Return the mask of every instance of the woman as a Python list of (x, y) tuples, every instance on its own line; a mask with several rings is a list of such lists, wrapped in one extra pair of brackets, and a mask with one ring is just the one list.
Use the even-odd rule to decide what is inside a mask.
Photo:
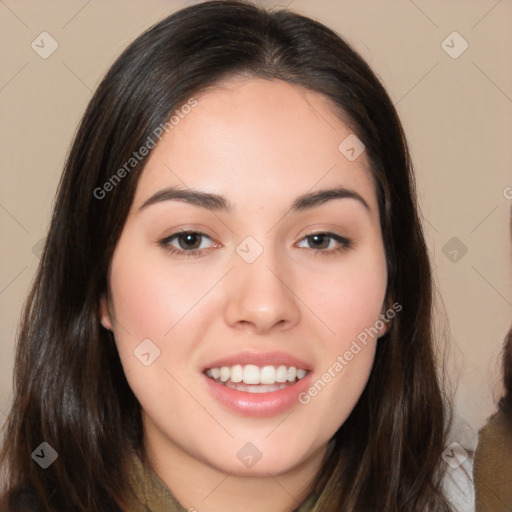
[(448, 422), (435, 364), (431, 324), (432, 305), (431, 272), (416, 206), (412, 168), (403, 131), (392, 102), (370, 68), (340, 37), (320, 23), (287, 11), (268, 12), (248, 3), (227, 0), (200, 4), (178, 11), (142, 35), (118, 58), (98, 88), (84, 116), (65, 167), (41, 265), (22, 320), (15, 371), (16, 386), (2, 456), (5, 510), (208, 510), (451, 511), (442, 490), (443, 454)]

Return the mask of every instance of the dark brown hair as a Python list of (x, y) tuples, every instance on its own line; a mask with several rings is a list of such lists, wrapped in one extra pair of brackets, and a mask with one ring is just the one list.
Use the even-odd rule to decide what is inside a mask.
[[(512, 429), (512, 327), (511, 327), (505, 338), (505, 340), (502, 352), (502, 362), (503, 382), (505, 390), (505, 394), (499, 402), (499, 409), (508, 417), (510, 426)], [(510, 213), (510, 219), (509, 226), (511, 237), (512, 235), (512, 207)]]
[[(9, 510), (121, 511), (127, 491), (125, 468), (129, 447), (143, 451), (140, 407), (125, 378), (112, 336), (99, 323), (98, 301), (107, 288), (107, 270), (129, 210), (145, 158), (100, 200), (94, 194), (190, 96), (224, 79), (244, 75), (284, 81), (325, 95), (366, 147), (377, 192), (388, 270), (387, 303), (398, 302), (403, 308), (379, 343), (369, 382), (351, 414), (335, 435), (336, 443), (312, 486), (321, 494), (315, 510), (432, 512), (450, 510), (441, 488), (442, 458), (448, 421), (435, 361), (432, 328), (432, 284), (429, 260), (416, 205), (412, 167), (402, 127), (390, 97), (363, 59), (333, 31), (313, 20), (285, 10), (266, 10), (248, 3), (228, 0), (206, 2), (177, 11), (137, 38), (114, 63), (99, 86), (85, 112), (64, 169), (41, 262), (22, 317), (16, 355), (14, 396), (6, 428), (1, 461), (5, 471), (4, 498)], [(44, 440), (60, 454), (56, 461), (44, 471), (31, 459), (31, 452)]]
[(512, 327), (506, 337), (502, 353), (503, 355), (502, 364), (503, 378), (503, 382), (505, 389), (505, 395), (499, 400), (499, 408), (503, 413), (509, 417), (511, 427), (512, 425)]

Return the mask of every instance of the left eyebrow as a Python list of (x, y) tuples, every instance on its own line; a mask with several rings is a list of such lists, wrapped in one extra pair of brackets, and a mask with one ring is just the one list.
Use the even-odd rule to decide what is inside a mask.
[(371, 211), (369, 205), (361, 195), (355, 191), (343, 187), (339, 187), (334, 189), (326, 189), (302, 195), (297, 198), (293, 203), (290, 209), (291, 212), (298, 211), (302, 211), (310, 208), (315, 207), (334, 199), (344, 199), (346, 198), (353, 199), (359, 202), (369, 211)]
[[(139, 211), (151, 205), (171, 200), (181, 201), (213, 211), (224, 211), (229, 212), (235, 209), (228, 199), (221, 195), (204, 192), (189, 188), (185, 189), (173, 187), (170, 187), (157, 192), (146, 200), (139, 209)], [(290, 208), (291, 212), (303, 211), (320, 205), (335, 199), (353, 199), (357, 201), (370, 211), (370, 207), (363, 197), (355, 191), (342, 187), (322, 190), (302, 195), (295, 199)]]

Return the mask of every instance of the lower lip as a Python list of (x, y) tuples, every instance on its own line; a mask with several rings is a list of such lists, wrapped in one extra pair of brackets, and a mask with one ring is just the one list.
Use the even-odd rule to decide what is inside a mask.
[(202, 376), (208, 390), (220, 404), (226, 407), (232, 411), (247, 416), (272, 416), (286, 411), (290, 409), (295, 405), (299, 405), (298, 396), (308, 388), (311, 380), (311, 372), (300, 380), (285, 388), (271, 392), (265, 393), (253, 393), (238, 391), (217, 382), (203, 374)]

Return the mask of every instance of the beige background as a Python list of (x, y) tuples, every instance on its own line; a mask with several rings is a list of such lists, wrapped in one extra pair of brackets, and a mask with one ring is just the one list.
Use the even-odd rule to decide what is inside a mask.
[[(281, 3), (266, 1), (265, 5), (284, 5), (328, 24), (352, 43), (382, 79), (398, 109), (409, 140), (416, 169), (422, 213), (439, 290), (451, 331), (451, 369), (460, 371), (456, 401), (457, 425), (452, 438), (469, 447), (474, 446), (476, 433), (495, 408), (495, 399), (501, 394), (499, 352), (512, 315), (511, 248), (508, 218), (512, 203), (512, 2), (508, 0), (448, 1), (384, 1), (285, 0)], [(45, 234), (55, 191), (69, 144), (86, 105), (102, 76), (126, 45), (149, 26), (179, 8), (193, 2), (163, 1), (47, 1), (0, 0), (0, 91), (1, 147), (0, 228), (2, 234), (0, 284), (1, 331), (0, 388), (0, 424), (4, 419), (10, 399), (15, 333), (21, 307), (38, 266), (38, 244)], [(30, 45), (45, 30), (58, 42), (58, 49), (45, 60)], [(465, 52), (453, 59), (443, 48), (442, 42), (456, 30), (469, 45)], [(446, 42), (454, 53), (463, 48), (463, 40), (450, 36)]]

